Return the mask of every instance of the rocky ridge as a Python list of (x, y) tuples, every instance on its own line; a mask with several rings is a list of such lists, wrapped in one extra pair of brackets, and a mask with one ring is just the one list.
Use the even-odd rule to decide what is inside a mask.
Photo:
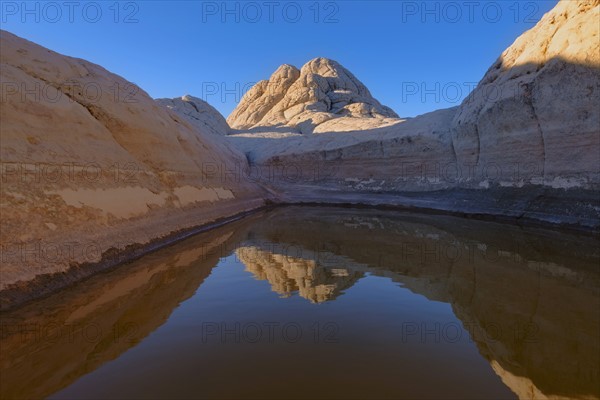
[[(489, 69), (476, 88), (461, 105), (452, 122), (452, 141), (458, 164), (477, 164), (479, 171), (494, 164), (518, 166), (537, 176), (530, 182), (556, 188), (585, 187), (596, 187), (600, 182), (600, 108), (600, 39), (600, 0), (563, 0), (540, 20), (536, 26), (523, 34), (507, 49)], [(511, 178), (506, 174), (502, 178), (509, 185), (521, 185), (529, 182)]]
[(326, 58), (315, 58), (307, 63), (300, 69), (287, 64), (280, 66), (271, 76), (269, 80), (260, 81), (245, 94), (237, 107), (226, 120), (233, 129), (247, 129), (267, 127), (288, 127), (297, 129), (302, 133), (315, 133), (335, 130), (336, 123), (350, 119), (366, 119), (372, 127), (388, 123), (390, 119), (397, 119), (398, 115), (388, 107), (382, 105), (374, 98), (366, 87), (349, 71), (337, 62)]

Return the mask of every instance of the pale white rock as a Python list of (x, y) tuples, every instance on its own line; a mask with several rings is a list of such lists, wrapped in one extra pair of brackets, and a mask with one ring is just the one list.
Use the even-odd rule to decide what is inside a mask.
[[(524, 218), (589, 227), (600, 228), (600, 206), (597, 192), (600, 188), (600, 0), (563, 0), (534, 27), (517, 39), (488, 71), (472, 94), (457, 108), (437, 111), (414, 118), (381, 124), (377, 118), (364, 118), (366, 110), (361, 100), (347, 104), (348, 96), (366, 96), (367, 90), (348, 73), (335, 72), (333, 94), (326, 77), (332, 74), (326, 63), (312, 62), (303, 68), (285, 96), (255, 118), (247, 112), (265, 104), (265, 94), (272, 81), (264, 81), (229, 118), (230, 123), (254, 128), (251, 133), (238, 133), (228, 138), (247, 154), (258, 177), (275, 190), (288, 202), (393, 204), (475, 214), (491, 214), (520, 219)], [(303, 128), (304, 123), (316, 135), (293, 135), (292, 125)], [(332, 118), (332, 111), (349, 110), (350, 116)]]
[[(99, 251), (122, 250), (130, 244), (147, 244), (152, 239), (262, 205), (265, 198), (291, 203), (311, 202), (409, 206), (464, 213), (529, 219), (600, 229), (600, 207), (597, 194), (600, 187), (600, 87), (600, 0), (563, 0), (534, 27), (515, 41), (488, 71), (478, 86), (459, 108), (443, 110), (401, 121), (393, 111), (381, 105), (351, 73), (332, 60), (316, 59), (299, 69), (288, 65), (281, 66), (270, 79), (254, 85), (227, 120), (232, 128), (252, 131), (223, 137), (224, 123), (209, 110), (197, 111), (198, 123), (190, 123), (184, 109), (192, 104), (182, 98), (181, 111), (162, 106), (139, 89), (132, 98), (133, 84), (92, 63), (58, 54), (2, 30), (1, 74), (3, 100), (0, 112), (0, 150), (3, 178), (0, 189), (2, 220), (0, 240), (7, 249), (77, 242), (80, 246), (51, 262), (35, 261), (24, 264), (5, 252), (0, 289), (21, 281), (29, 282), (40, 275), (65, 272), (81, 262), (98, 262), (102, 254), (81, 251), (92, 243)], [(76, 88), (92, 84), (101, 88), (101, 98), (90, 98)], [(45, 88), (37, 96), (23, 95), (18, 89)], [(115, 98), (115, 85), (121, 89)]]
[[(287, 64), (280, 66), (272, 75), (268, 81), (260, 81), (244, 95), (240, 103), (226, 120), (233, 129), (260, 129), (266, 127), (291, 127), (302, 133), (313, 133), (346, 129), (335, 127), (335, 121), (345, 118), (344, 126), (354, 123), (361, 124), (363, 119), (369, 119), (368, 127), (372, 127), (391, 124), (390, 119), (398, 119), (397, 114), (388, 107), (381, 105), (355, 76), (337, 62), (324, 58), (317, 58), (310, 61), (299, 70), (295, 67)], [(327, 130), (317, 128), (329, 121)]]
[(558, 178), (581, 182), (580, 187), (591, 188), (600, 182), (600, 0), (561, 0), (536, 26), (519, 37), (498, 59), (489, 69), (477, 87), (462, 104), (453, 121), (453, 143), (459, 163), (476, 165), (479, 171), (492, 168), (503, 170), (502, 176), (490, 176), (494, 180), (515, 180), (514, 172), (520, 169), (522, 177), (535, 176), (538, 183), (550, 185)]
[(225, 119), (220, 112), (207, 102), (199, 98), (189, 95), (182, 96), (184, 97), (170, 99), (166, 98), (156, 99), (156, 102), (168, 108), (187, 119), (187, 121), (202, 132), (208, 132), (220, 135), (227, 135), (230, 129)]

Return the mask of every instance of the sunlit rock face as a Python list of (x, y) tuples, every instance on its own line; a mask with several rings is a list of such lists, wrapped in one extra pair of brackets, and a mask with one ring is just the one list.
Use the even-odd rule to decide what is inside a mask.
[[(600, 205), (597, 194), (600, 184), (600, 92), (599, 4), (597, 0), (563, 0), (504, 52), (460, 107), (436, 111), (392, 124), (367, 127), (357, 123), (366, 119), (356, 118), (341, 131), (327, 128), (328, 122), (318, 125), (319, 135), (296, 135), (256, 127), (254, 132), (234, 135), (228, 138), (248, 156), (258, 177), (275, 189), (286, 202), (354, 203), (410, 206), (463, 213), (493, 215), (521, 220), (531, 220), (596, 229), (600, 228)], [(260, 105), (263, 97), (253, 92), (244, 101), (239, 110), (252, 109), (249, 103)], [(282, 115), (265, 112), (249, 122), (248, 127)], [(231, 114), (230, 123), (238, 120), (238, 114)]]
[(220, 135), (227, 135), (230, 130), (229, 126), (224, 118), (219, 111), (203, 100), (193, 96), (187, 95), (180, 98), (166, 99), (156, 99), (157, 103), (170, 109), (182, 116), (200, 132), (208, 132)]
[(232, 170), (246, 165), (246, 158), (215, 135), (196, 129), (182, 118), (156, 102), (135, 85), (97, 65), (56, 53), (2, 30), (0, 38), (2, 49), (1, 56), (2, 106), (0, 111), (2, 176), (1, 194), (2, 220), (1, 240), (3, 253), (1, 290), (20, 281), (24, 282), (40, 276), (65, 271), (78, 264), (99, 262), (106, 251), (119, 252), (129, 245), (146, 243), (174, 232), (259, 206), (263, 202), (262, 195), (251, 182), (223, 178), (219, 170), (223, 165)]
[[(1, 135), (2, 185), (1, 189), (3, 262), (1, 288), (67, 270), (72, 266), (99, 263), (105, 254), (121, 253), (128, 245), (148, 245), (151, 240), (262, 205), (265, 198), (288, 203), (348, 203), (407, 206), (479, 215), (491, 215), (595, 229), (600, 228), (600, 207), (597, 194), (600, 184), (599, 35), (599, 1), (563, 1), (505, 51), (462, 106), (404, 120), (375, 100), (363, 84), (335, 61), (318, 58), (299, 69), (284, 64), (268, 81), (262, 81), (249, 92), (227, 121), (235, 128), (252, 130), (249, 134), (225, 135), (229, 128), (214, 109), (192, 97), (166, 101), (167, 106), (158, 104), (138, 87), (96, 65), (58, 54), (2, 30), (2, 79)], [(54, 286), (39, 283), (45, 290)], [(83, 277), (89, 269), (80, 268)]]
[[(600, 2), (596, 0), (563, 0), (533, 28), (522, 35), (507, 49), (489, 69), (477, 87), (462, 104), (453, 121), (453, 143), (458, 163), (476, 165), (480, 170), (494, 164), (504, 169), (503, 173), (489, 180), (512, 185), (530, 183), (528, 178), (534, 178), (534, 182), (555, 188), (596, 187), (600, 181), (600, 58)], [(518, 169), (508, 170), (511, 165), (521, 167), (521, 180), (513, 178)]]
[(236, 249), (236, 256), (257, 279), (269, 281), (273, 291), (284, 297), (290, 297), (295, 291), (302, 297), (314, 303), (320, 303), (337, 298), (343, 290), (350, 287), (364, 275), (360, 272), (352, 271), (347, 268), (348, 260), (338, 257), (339, 267), (327, 267), (322, 264), (317, 256), (310, 258), (310, 252), (300, 251), (301, 257), (295, 257), (285, 252), (275, 252), (252, 246)]
[(324, 58), (317, 58), (310, 61), (300, 69), (286, 64), (279, 67), (267, 81), (261, 81), (249, 90), (227, 120), (233, 129), (245, 129), (271, 127), (288, 127), (304, 133), (334, 131), (336, 125), (343, 128), (344, 124), (361, 123), (367, 128), (388, 124), (390, 118), (398, 118), (397, 114), (388, 107), (382, 105), (374, 98), (366, 87), (349, 71), (335, 61)]

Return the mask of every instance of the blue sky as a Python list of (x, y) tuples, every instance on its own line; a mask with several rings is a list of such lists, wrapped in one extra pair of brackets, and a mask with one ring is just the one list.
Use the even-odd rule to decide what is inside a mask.
[(555, 5), (557, 0), (527, 1), (279, 1), (111, 1), (32, 1), (2, 1), (1, 9), (2, 28), (61, 53), (95, 62), (137, 84), (154, 97), (176, 97), (186, 94), (202, 97), (227, 116), (237, 104), (242, 93), (257, 81), (268, 78), (279, 65), (286, 63), (300, 67), (311, 58), (324, 57), (335, 59), (355, 74), (383, 104), (390, 106), (401, 116), (413, 116), (438, 109), (458, 105), (503, 50)]

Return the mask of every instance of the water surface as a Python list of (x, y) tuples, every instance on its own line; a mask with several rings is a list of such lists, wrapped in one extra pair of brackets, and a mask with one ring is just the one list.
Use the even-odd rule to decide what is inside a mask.
[(2, 314), (0, 397), (73, 399), (124, 398), (416, 398), (431, 399), (600, 398), (600, 282), (598, 241), (590, 237), (448, 217), (373, 210), (288, 207), (262, 213), (191, 238), (13, 312)]

